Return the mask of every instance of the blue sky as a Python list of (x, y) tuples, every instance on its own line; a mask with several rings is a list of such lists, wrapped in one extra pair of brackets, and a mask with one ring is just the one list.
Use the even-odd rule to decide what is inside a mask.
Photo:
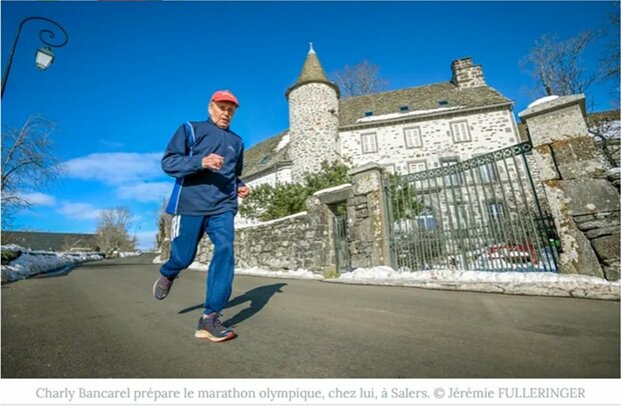
[[(69, 171), (47, 190), (38, 192), (33, 208), (17, 217), (17, 229), (62, 232), (95, 232), (98, 210), (121, 205), (129, 207), (136, 217), (130, 231), (138, 235), (143, 248), (151, 246), (158, 209), (174, 182), (160, 170), (159, 160), (170, 136), (184, 120), (204, 120), (209, 96), (215, 89), (230, 88), (242, 103), (231, 128), (244, 137), (246, 149), (288, 127), (288, 106), (283, 92), (296, 81), (311, 41), (329, 78), (338, 70), (366, 59), (378, 67), (390, 90), (451, 80), (450, 61), (467, 56), (482, 65), (487, 83), (515, 102), (515, 113), (522, 111), (534, 99), (525, 90), (533, 84), (531, 78), (519, 68), (518, 60), (528, 54), (536, 39), (545, 33), (555, 33), (564, 40), (583, 30), (606, 28), (614, 2), (161, 2), (2, 2), (2, 66), (4, 70), (19, 21), (28, 16), (44, 16), (59, 22), (69, 34), (68, 45), (54, 50), (57, 59), (47, 71), (37, 71), (33, 64), (35, 50), (41, 45), (37, 33), (48, 25), (33, 20), (25, 25), (21, 34), (2, 102), (2, 126), (20, 127), (31, 114), (41, 114), (57, 123), (53, 138), (56, 152)], [(587, 105), (596, 111), (614, 108), (614, 98), (609, 85), (597, 85), (587, 95)], [(593, 70), (609, 37), (598, 40), (584, 57), (585, 66)]]

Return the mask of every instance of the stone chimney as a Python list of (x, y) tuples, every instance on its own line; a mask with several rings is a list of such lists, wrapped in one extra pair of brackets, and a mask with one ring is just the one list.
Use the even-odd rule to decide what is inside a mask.
[(451, 65), (452, 75), (451, 82), (460, 88), (469, 88), (482, 86), (486, 86), (481, 65), (473, 65), (471, 57), (467, 57), (453, 61)]

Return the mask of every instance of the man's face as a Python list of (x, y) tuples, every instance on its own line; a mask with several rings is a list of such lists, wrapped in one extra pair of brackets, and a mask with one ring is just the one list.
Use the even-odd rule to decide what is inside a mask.
[(236, 111), (236, 105), (230, 102), (221, 101), (219, 102), (211, 102), (208, 109), (211, 120), (219, 127), (224, 129), (228, 128), (231, 122)]

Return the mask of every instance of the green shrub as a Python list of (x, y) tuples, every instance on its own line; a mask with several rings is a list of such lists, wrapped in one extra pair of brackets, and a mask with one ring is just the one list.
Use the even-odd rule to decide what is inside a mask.
[(280, 218), (300, 212), (305, 210), (305, 202), (308, 197), (317, 191), (327, 188), (350, 182), (348, 174), (349, 168), (346, 164), (336, 162), (330, 163), (326, 161), (322, 163), (320, 172), (306, 175), (304, 183), (289, 183), (273, 186), (265, 184), (253, 188), (251, 193), (243, 202), (239, 210), (242, 217), (257, 219), (261, 221), (266, 221)]

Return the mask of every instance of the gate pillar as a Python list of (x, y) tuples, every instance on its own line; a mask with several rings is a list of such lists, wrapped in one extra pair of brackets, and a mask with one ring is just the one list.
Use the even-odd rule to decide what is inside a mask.
[(327, 244), (324, 253), (317, 255), (321, 257), (321, 268), (325, 277), (332, 277), (337, 276), (340, 272), (349, 271), (348, 252), (347, 221), (339, 212), (340, 208), (351, 196), (352, 185), (348, 183), (340, 186), (333, 187), (315, 192), (312, 196), (308, 197), (306, 201), (306, 206), (312, 225), (321, 225), (321, 234), (324, 238)]
[[(543, 183), (561, 242), (559, 273), (575, 273), (600, 277), (605, 277), (610, 280), (619, 279), (619, 257), (603, 259), (606, 253), (619, 253), (619, 198), (618, 191), (606, 178), (606, 167), (588, 131), (585, 120), (585, 96), (581, 94), (560, 97), (532, 105), (518, 115), (527, 125), (540, 177)], [(600, 251), (602, 237), (616, 235), (616, 239), (609, 239), (605, 242), (615, 242), (616, 248), (604, 248)], [(599, 256), (603, 261), (604, 269), (600, 263)]]
[(390, 266), (388, 215), (383, 195), (384, 191), (383, 186), (382, 167), (374, 162), (350, 170), (349, 174), (352, 179), (352, 197), (347, 200), (347, 212), (350, 242), (351, 264), (352, 269), (385, 265)]

